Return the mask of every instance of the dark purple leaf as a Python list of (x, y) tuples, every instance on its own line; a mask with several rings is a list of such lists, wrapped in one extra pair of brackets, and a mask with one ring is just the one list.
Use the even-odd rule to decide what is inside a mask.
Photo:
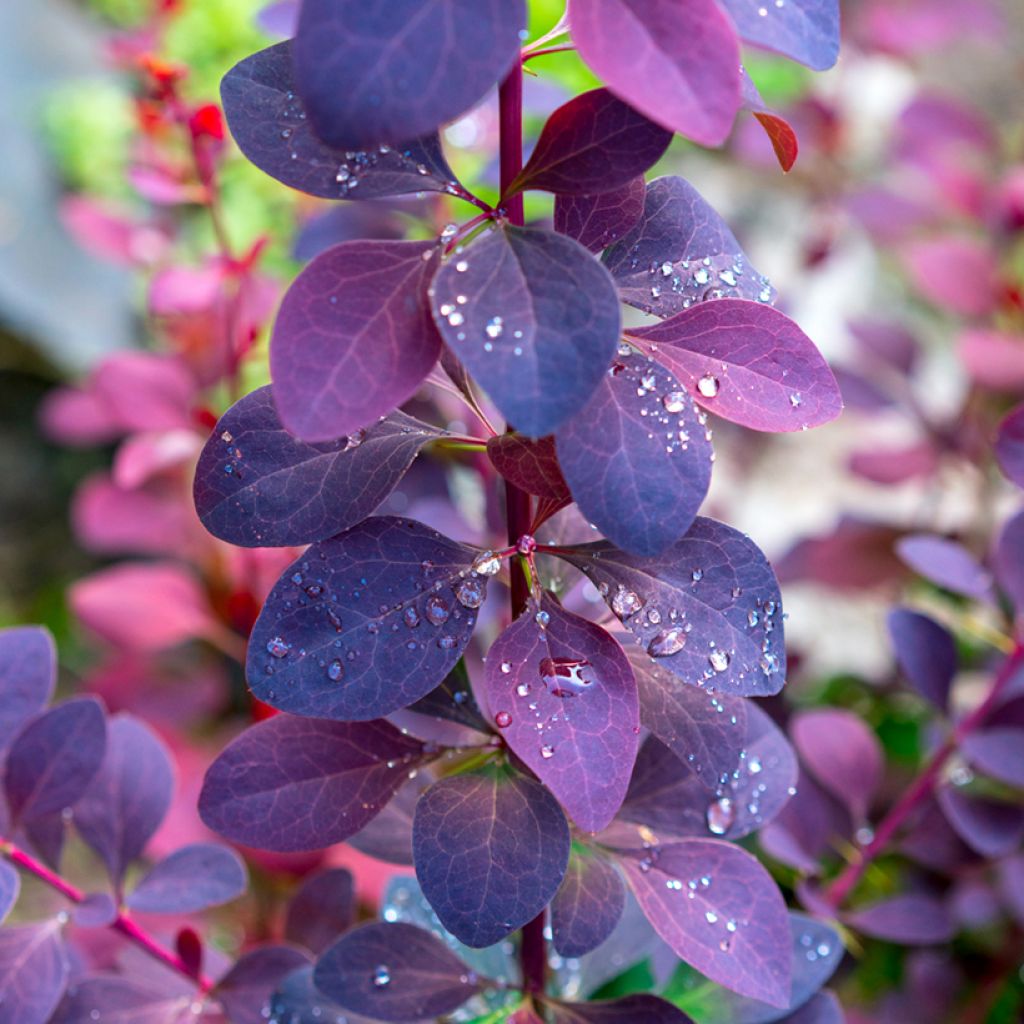
[(118, 915), (118, 909), (111, 895), (106, 892), (97, 892), (88, 894), (78, 903), (74, 907), (72, 913), (76, 925), (87, 928), (107, 927), (115, 921)]
[(39, 715), (25, 726), (12, 742), (7, 758), (4, 786), (11, 815), (15, 821), (28, 822), (62, 810), (74, 804), (87, 788), (103, 761), (106, 742), (106, 724), (102, 705), (92, 696), (69, 700)]
[(0, 1023), (5, 1024), (45, 1024), (61, 999), (68, 979), (69, 965), (61, 932), (63, 927), (56, 918), (44, 922), (0, 928), (0, 991), (2, 998), (0, 1005)]
[(611, 934), (623, 914), (626, 892), (623, 881), (615, 866), (601, 853), (579, 846), (572, 851), (564, 879), (551, 904), (551, 922), (554, 946), (558, 953), (565, 957), (580, 957), (601, 945)]
[(614, 243), (634, 227), (642, 215), (646, 192), (644, 178), (638, 177), (620, 188), (596, 195), (556, 196), (554, 208), (554, 226), (556, 231), (573, 238), (591, 252), (598, 253)]
[(114, 884), (119, 885), (128, 866), (144, 852), (146, 845), (161, 823), (170, 805), (174, 787), (174, 772), (170, 755), (162, 741), (140, 720), (123, 713), (108, 719), (106, 753), (101, 767), (75, 808), (74, 818), (76, 829), (82, 838), (102, 859)]
[(629, 631), (659, 664), (688, 684), (709, 687), (726, 694), (763, 696), (778, 692), (786, 678), (781, 599), (773, 571), (758, 548), (744, 534), (714, 520), (698, 517), (686, 536), (657, 558), (629, 555), (603, 542), (562, 549), (558, 554), (585, 573)]
[(740, 994), (781, 1007), (787, 1006), (791, 983), (790, 929), (784, 901), (773, 879), (754, 857), (732, 844), (715, 840), (689, 839), (621, 859), (628, 880), (650, 922), (678, 956), (712, 980)]
[(567, 822), (558, 803), (541, 784), (510, 768), (491, 767), (475, 773), (441, 779), (424, 794), (416, 808), (413, 839), (417, 876), (424, 893), (444, 927), (466, 945), (477, 948), (492, 945), (534, 918), (551, 900), (562, 881), (569, 857), (570, 839)]
[(949, 823), (936, 800), (929, 798), (919, 812), (912, 818), (904, 836), (898, 843), (898, 851), (916, 863), (932, 871), (952, 875), (975, 866), (978, 861), (978, 855), (966, 845)]
[(577, 242), (545, 229), (506, 227), (493, 229), (442, 264), (429, 290), (435, 321), (449, 347), (492, 398), (500, 411), (520, 432), (537, 437), (549, 434), (583, 406), (599, 383), (615, 351), (620, 331), (620, 306), (614, 283), (602, 265)]
[(648, 356), (630, 353), (619, 354), (585, 406), (555, 433), (559, 464), (582, 514), (618, 547), (636, 554), (657, 555), (680, 538), (690, 527), (709, 488), (713, 453), (702, 415), (681, 385), (669, 371)]
[(375, 818), (357, 833), (347, 840), (349, 844), (359, 851), (386, 863), (411, 867), (414, 863), (412, 845), (412, 827), (415, 808), (421, 794), (434, 781), (427, 772), (419, 771), (414, 779), (405, 784)]
[(281, 304), (271, 340), (271, 366), (275, 400), (285, 429), (310, 442), (332, 441), (365, 428), (413, 396), (438, 359), (442, 345), (423, 293), (437, 265), (438, 251), (434, 242), (365, 240), (342, 243), (315, 257), (292, 283)]
[(122, 976), (98, 974), (85, 976), (70, 986), (66, 996), (51, 1020), (51, 1024), (150, 1024), (184, 1024), (192, 1017), (191, 1008), (196, 998), (186, 990), (173, 992)]
[(929, 945), (949, 942), (955, 934), (955, 926), (947, 909), (936, 897), (914, 894), (904, 894), (882, 900), (844, 915), (843, 919), (846, 924), (868, 936), (903, 945)]
[(446, 745), (439, 737), (450, 735), (455, 741), (447, 745), (465, 745), (466, 741), (473, 743), (474, 737), (465, 737), (464, 729), (452, 731), (447, 728), (447, 722), (488, 735), (492, 727), (484, 717), (476, 701), (464, 662), (459, 662), (442, 683), (403, 712), (398, 712), (391, 717), (403, 716), (402, 722), (409, 732), (425, 740), (431, 740), (435, 735), (441, 745)]
[(311, 444), (296, 438), (281, 425), (269, 386), (258, 389), (236, 403), (222, 416), (201, 454), (194, 481), (195, 504), (202, 522), (213, 535), (234, 544), (250, 547), (298, 545), (325, 539), (360, 523), (395, 489), (421, 449), (444, 433), (397, 410), (370, 427), (334, 441)]
[(1019, 848), (1024, 837), (1024, 810), (1013, 804), (984, 798), (960, 791), (952, 786), (945, 785), (936, 790), (936, 798), (946, 818), (966, 844), (983, 856), (992, 859), (1007, 856)]
[(268, 1019), (271, 998), (276, 988), (290, 975), (308, 964), (306, 953), (290, 946), (278, 945), (258, 948), (244, 954), (218, 982), (213, 994), (218, 998), (233, 1024), (264, 1024)]
[(491, 438), (487, 441), (487, 451), (492, 464), (505, 479), (529, 493), (557, 501), (571, 501), (571, 496), (559, 466), (553, 437), (545, 437), (535, 440), (516, 433), (504, 433)]
[(18, 872), (5, 860), (0, 860), (0, 922), (1, 924), (17, 901), (20, 890), (20, 878)]
[(423, 745), (404, 736), (387, 722), (345, 723), (277, 716), (247, 730), (223, 751), (208, 770), (198, 805), (204, 823), (229, 839), (263, 849), (281, 851), (321, 849), (350, 837), (373, 818), (424, 759)]
[(292, 257), (301, 262), (306, 262), (335, 245), (349, 241), (367, 239), (396, 240), (404, 238), (408, 226), (401, 214), (401, 207), (396, 203), (385, 201), (372, 201), (364, 203), (345, 203), (333, 204), (313, 213), (298, 229), (292, 242)]
[(625, 797), (637, 750), (640, 725), (636, 683), (630, 664), (618, 642), (599, 626), (564, 609), (546, 594), (539, 606), (531, 600), (526, 612), (501, 634), (488, 652), (486, 675), (487, 700), (508, 747), (546, 784), (581, 830), (596, 833), (609, 824)]
[(924, 534), (915, 534), (901, 538), (896, 545), (896, 551), (902, 561), (921, 576), (940, 587), (979, 600), (989, 600), (991, 596), (992, 577), (963, 546), (956, 542), (936, 536)]
[(191, 913), (235, 899), (245, 891), (247, 883), (246, 869), (238, 855), (228, 847), (211, 843), (196, 843), (178, 849), (159, 862), (147, 872), (128, 896), (126, 902), (133, 910), (152, 913), (184, 914)]
[(56, 652), (51, 634), (42, 627), (27, 626), (0, 629), (0, 749), (4, 748), (23, 723), (43, 708), (51, 698), (56, 680)]
[(635, 1024), (692, 1024), (691, 1019), (674, 1005), (656, 996), (648, 994), (634, 994), (620, 999), (573, 1003), (547, 999), (546, 1004), (551, 1010), (553, 1024)]
[(246, 676), (255, 695), (278, 709), (302, 716), (364, 721), (386, 715), (425, 696), (449, 674), (468, 643), (486, 592), (487, 577), (470, 568), (474, 563), (489, 568), (495, 563), (473, 551), (414, 521), (392, 517), (374, 517), (338, 536), (314, 545), (286, 570), (268, 597), (250, 638)]
[(229, 128), (240, 149), (253, 164), (282, 183), (309, 194), (329, 199), (370, 199), (424, 191), (448, 192), (459, 187), (442, 151), (440, 139), (436, 132), (403, 144), (373, 146), (367, 149), (336, 148), (325, 143), (315, 134), (303, 102), (296, 93), (293, 77), (292, 42), (282, 42), (245, 58), (227, 73), (221, 82), (221, 96)]
[(863, 819), (882, 780), (884, 765), (884, 757), (881, 746), (874, 732), (856, 715), (844, 709), (808, 709), (795, 715), (790, 724), (790, 733), (802, 762), (821, 785), (847, 807), (855, 819)]
[(997, 874), (998, 888), (1003, 901), (1011, 915), (1019, 925), (1024, 925), (1024, 855), (1017, 855), (1003, 860), (998, 865)]
[(1010, 519), (1003, 527), (999, 534), (996, 545), (994, 562), (996, 579), (1003, 592), (1009, 599), (1018, 613), (1024, 612), (1024, 512), (1020, 512)]
[(656, 163), (667, 149), (673, 133), (649, 120), (605, 89), (595, 89), (577, 96), (551, 114), (543, 128), (527, 164), (506, 191), (506, 197), (527, 189), (542, 190), (564, 195), (587, 196), (609, 192), (626, 186)]
[(690, 183), (675, 175), (656, 179), (647, 185), (643, 213), (637, 224), (605, 253), (604, 262), (617, 283), (623, 302), (660, 317), (668, 317), (706, 299), (732, 297), (770, 303), (776, 295), (770, 284), (750, 264), (730, 229)]
[(846, 1024), (847, 1019), (843, 1009), (838, 999), (832, 992), (824, 991), (816, 995), (797, 1011), (781, 1020), (778, 1024)]
[(924, 614), (905, 608), (896, 608), (888, 614), (887, 623), (890, 638), (900, 670), (916, 691), (942, 711), (947, 711), (951, 684), (957, 670), (957, 656), (955, 640), (945, 628)]
[(285, 925), (285, 939), (319, 954), (355, 922), (356, 905), (353, 879), (350, 872), (342, 868), (333, 868), (308, 877), (289, 902)]
[(839, 0), (785, 0), (785, 4), (763, 3), (758, 0), (721, 0), (743, 41), (788, 56), (816, 70), (823, 70), (832, 67), (838, 58), (840, 37), (839, 26)]
[(997, 726), (972, 733), (961, 741), (961, 751), (981, 772), (1013, 786), (1024, 788), (1024, 729), (1005, 726)]
[(67, 837), (68, 825), (62, 810), (35, 818), (24, 824), (24, 832), (33, 849), (44, 862), (55, 870), (59, 869), (65, 841)]
[(303, 97), (316, 133), (331, 145), (348, 149), (418, 137), (468, 111), (507, 72), (519, 54), (520, 32), (527, 23), (525, 0), (392, 0), (385, 9), (356, 0), (304, 0), (293, 45), (297, 90)]
[(584, 61), (616, 94), (655, 121), (704, 145), (717, 146), (727, 138), (740, 103), (739, 50), (734, 28), (721, 8), (711, 0), (689, 0), (684, 5), (670, 0), (571, 0), (569, 7), (572, 37)]
[(995, 456), (1002, 470), (1008, 479), (1020, 487), (1024, 487), (1024, 404), (1013, 409), (999, 424), (998, 433), (995, 445)]
[(332, 1021), (345, 1020), (350, 1024), (362, 1024), (366, 1019), (343, 1012), (340, 1006), (317, 989), (313, 980), (313, 965), (309, 965), (292, 972), (280, 983), (269, 1004), (270, 1019), (293, 1024), (328, 1024)]
[(783, 432), (807, 429), (834, 420), (842, 410), (842, 399), (833, 374), (813, 343), (792, 320), (770, 306), (740, 299), (725, 299), (696, 305), (661, 323), (626, 333), (678, 377), (697, 402), (717, 415), (755, 430)]
[(401, 923), (370, 923), (358, 927), (341, 938), (322, 955), (315, 968), (314, 980), (317, 987), (346, 1010), (386, 1021), (417, 1021), (451, 1013), (480, 990), (476, 975), (434, 935), (413, 925)]

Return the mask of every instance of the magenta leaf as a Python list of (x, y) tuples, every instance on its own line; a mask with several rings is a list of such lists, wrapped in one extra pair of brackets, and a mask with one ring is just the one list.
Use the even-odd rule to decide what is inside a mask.
[(674, 1005), (654, 995), (646, 994), (634, 994), (619, 999), (588, 1002), (567, 1002), (556, 1000), (546, 1000), (546, 1004), (551, 1011), (553, 1024), (644, 1024), (693, 1024), (690, 1018)]
[(992, 859), (1008, 856), (1018, 850), (1024, 837), (1024, 813), (1019, 806), (1007, 802), (992, 800), (959, 790), (953, 786), (943, 785), (936, 790), (936, 799), (947, 820), (963, 841), (982, 856)]
[(856, 820), (862, 819), (881, 783), (884, 769), (884, 757), (880, 742), (873, 731), (856, 715), (844, 709), (807, 709), (795, 715), (790, 724), (790, 732), (802, 762), (821, 785), (847, 807)]
[(955, 639), (945, 628), (924, 614), (905, 608), (895, 608), (888, 614), (887, 623), (890, 638), (898, 664), (903, 674), (916, 691), (942, 711), (947, 711), (951, 685), (957, 670), (958, 663)]
[(270, 357), (275, 400), (285, 428), (309, 442), (332, 441), (363, 429), (413, 396), (439, 357), (441, 345), (423, 293), (437, 265), (437, 248), (432, 242), (366, 240), (341, 243), (315, 257), (293, 282), (283, 299), (273, 331)]
[(321, 956), (315, 967), (314, 980), (317, 987), (346, 1010), (384, 1021), (417, 1021), (451, 1013), (481, 990), (476, 975), (433, 934), (410, 923), (366, 923), (344, 935)]
[(174, 914), (191, 913), (235, 899), (245, 891), (247, 883), (246, 869), (239, 856), (226, 846), (210, 843), (196, 843), (178, 849), (159, 862), (144, 875), (127, 898), (126, 903), (131, 909), (142, 912)]
[(925, 945), (946, 943), (952, 939), (956, 930), (954, 923), (946, 907), (935, 897), (916, 894), (904, 894), (882, 900), (844, 915), (843, 919), (846, 924), (866, 935), (901, 945)]
[(713, 0), (689, 0), (684, 5), (668, 0), (571, 0), (569, 7), (572, 37), (583, 60), (616, 94), (656, 122), (703, 145), (717, 146), (727, 138), (740, 103), (738, 40), (729, 18)]
[(7, 757), (4, 787), (12, 820), (23, 823), (39, 819), (73, 805), (83, 794), (102, 764), (106, 743), (106, 724), (102, 705), (94, 697), (82, 697), (69, 700), (39, 715), (28, 723), (12, 742)]
[(508, 71), (519, 52), (521, 31), (527, 23), (525, 0), (393, 0), (383, 9), (354, 0), (305, 0), (301, 7), (293, 49), (296, 83), (317, 134), (332, 146), (349, 149), (413, 138), (434, 130), (468, 110)]
[(476, 948), (492, 945), (534, 918), (551, 901), (563, 878), (570, 853), (569, 828), (559, 804), (541, 784), (509, 767), (492, 766), (476, 772), (442, 779), (427, 790), (415, 808), (413, 843), (417, 877), (423, 892), (445, 928), (466, 945)]
[(207, 772), (198, 805), (203, 822), (226, 838), (265, 850), (286, 851), (322, 849), (352, 836), (375, 816), (426, 757), (422, 744), (404, 736), (387, 722), (344, 723), (277, 716), (248, 729), (222, 752)]
[(221, 96), (229, 128), (240, 149), (253, 164), (282, 183), (306, 193), (328, 199), (371, 199), (425, 191), (447, 192), (459, 187), (443, 153), (437, 133), (396, 145), (381, 145), (355, 149), (328, 145), (315, 134), (303, 102), (295, 91), (291, 42), (282, 42), (244, 58), (227, 73), (221, 82)]
[(619, 548), (640, 555), (658, 555), (688, 531), (710, 485), (712, 449), (701, 413), (672, 373), (646, 355), (619, 354), (585, 406), (555, 433), (558, 461), (581, 513)]
[(706, 299), (743, 298), (770, 304), (776, 295), (768, 281), (751, 266), (731, 230), (689, 182), (675, 175), (656, 179), (647, 185), (643, 213), (637, 224), (605, 253), (604, 262), (616, 281), (623, 302), (660, 317), (668, 317)]
[(732, 844), (715, 840), (692, 839), (657, 847), (652, 851), (620, 858), (628, 880), (650, 923), (680, 958), (716, 982), (740, 994), (785, 1008), (790, 997), (791, 975), (790, 929), (785, 904), (773, 879), (754, 857)]
[(129, 865), (141, 855), (169, 809), (174, 789), (174, 772), (169, 751), (153, 731), (140, 720), (125, 712), (108, 719), (106, 752), (100, 769), (75, 807), (74, 818), (76, 829), (81, 837), (102, 859), (115, 886), (119, 886)]
[(5, 860), (0, 860), (0, 922), (1, 924), (17, 901), (20, 890), (20, 877), (17, 871)]
[(486, 593), (487, 577), (472, 569), (477, 553), (412, 520), (376, 516), (340, 535), (312, 546), (286, 570), (269, 595), (250, 638), (246, 674), (253, 693), (270, 705), (297, 715), (345, 720), (368, 720), (386, 715), (425, 696), (452, 670), (469, 641)]
[(353, 879), (350, 872), (342, 868), (333, 868), (314, 874), (305, 879), (289, 903), (285, 924), (285, 939), (319, 954), (355, 922), (356, 904)]
[(997, 538), (994, 562), (996, 579), (1003, 593), (1007, 596), (1018, 613), (1024, 610), (1024, 512), (1019, 512), (1004, 525)]
[(552, 113), (543, 128), (527, 164), (506, 191), (506, 197), (529, 188), (576, 196), (595, 195), (624, 187), (656, 163), (667, 149), (673, 133), (651, 121), (605, 89), (596, 89), (575, 97)]
[(677, 376), (698, 403), (720, 416), (752, 429), (775, 432), (802, 430), (831, 421), (842, 411), (842, 399), (833, 374), (813, 343), (790, 318), (768, 306), (739, 299), (724, 299), (692, 307), (661, 323), (628, 331), (628, 335)]
[(487, 451), (492, 464), (505, 479), (531, 494), (557, 501), (571, 502), (571, 497), (558, 461), (553, 437), (543, 437), (535, 440), (516, 433), (504, 433), (488, 439)]
[(201, 454), (193, 485), (196, 507), (203, 524), (216, 536), (235, 544), (250, 547), (298, 545), (325, 539), (349, 528), (364, 520), (396, 487), (421, 449), (444, 433), (397, 410), (366, 429), (333, 441), (311, 444), (298, 439), (282, 427), (269, 386), (258, 389), (236, 403), (221, 418)]
[(573, 848), (564, 879), (551, 904), (551, 924), (555, 949), (563, 957), (579, 957), (598, 947), (608, 938), (621, 918), (624, 909), (626, 892), (622, 878), (613, 863), (600, 852), (578, 845)]
[(914, 534), (901, 538), (896, 545), (896, 552), (902, 561), (921, 576), (938, 586), (956, 593), (979, 600), (991, 600), (992, 577), (961, 544), (941, 537), (924, 534)]
[(600, 381), (615, 352), (620, 330), (620, 306), (613, 281), (599, 262), (576, 241), (544, 229), (507, 227), (492, 230), (462, 251), (458, 250), (440, 266), (429, 292), (435, 321), (447, 345), (488, 393), (507, 420), (524, 434), (539, 437), (550, 433), (584, 405)]
[(1024, 729), (1010, 726), (997, 726), (969, 734), (961, 742), (961, 750), (977, 769), (992, 777), (1015, 787), (1024, 788)]
[(558, 554), (585, 573), (632, 635), (660, 665), (690, 685), (706, 686), (722, 693), (744, 696), (763, 696), (779, 692), (785, 679), (785, 663), (780, 593), (773, 571), (761, 552), (744, 534), (713, 520), (698, 516), (687, 535), (661, 555), (653, 558), (630, 555), (603, 541), (559, 550)]
[(763, 3), (758, 0), (720, 0), (744, 41), (792, 58), (816, 70), (824, 70), (833, 66), (838, 58), (840, 38), (839, 0), (788, 0), (783, 4)]
[(1007, 478), (1024, 489), (1024, 404), (1015, 408), (1000, 422), (995, 447), (995, 455), (1000, 467)]
[(506, 743), (558, 799), (576, 825), (584, 831), (598, 832), (610, 823), (625, 796), (637, 750), (640, 725), (636, 683), (631, 666), (618, 642), (598, 625), (562, 609), (558, 602), (545, 594), (539, 606), (532, 600), (525, 612), (499, 636), (488, 653), (486, 672), (487, 700)]
[(301, 951), (286, 944), (256, 948), (244, 954), (218, 982), (214, 992), (233, 1024), (261, 1024), (269, 1019), (270, 1001), (277, 986), (296, 971), (308, 966), (307, 956)]
[(589, 195), (557, 195), (554, 207), (554, 226), (556, 231), (569, 236), (592, 252), (599, 253), (622, 237), (636, 225), (643, 213), (646, 190), (642, 175), (615, 190)]
[(62, 936), (62, 924), (55, 918), (38, 923), (6, 927), (0, 930), (0, 991), (3, 995), (1, 1019), (7, 1024), (46, 1024), (63, 995), (69, 976), (69, 964)]
[(4, 748), (23, 723), (47, 705), (52, 696), (56, 679), (56, 652), (52, 636), (45, 628), (33, 626), (0, 629), (0, 749)]

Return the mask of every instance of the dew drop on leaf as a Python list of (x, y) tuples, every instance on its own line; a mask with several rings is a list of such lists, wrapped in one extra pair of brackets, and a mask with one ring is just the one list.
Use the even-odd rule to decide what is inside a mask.
[(686, 641), (685, 632), (680, 628), (674, 628), (661, 631), (650, 640), (647, 650), (651, 657), (657, 658), (673, 656), (684, 648)]
[(706, 374), (699, 379), (697, 385), (698, 391), (706, 398), (713, 398), (718, 394), (720, 386), (719, 380), (711, 374)]
[(472, 578), (466, 578), (459, 582), (455, 591), (458, 601), (465, 607), (473, 609), (479, 608), (483, 603), (486, 592), (485, 584), (480, 580)]
[(724, 835), (731, 827), (735, 820), (736, 813), (733, 801), (728, 797), (722, 797), (709, 804), (706, 815), (708, 831), (715, 835)]
[(506, 729), (512, 722), (512, 716), (510, 712), (502, 710), (495, 715), (495, 723), (499, 729)]
[(561, 657), (542, 659), (539, 665), (539, 674), (546, 687), (554, 696), (562, 698), (571, 698), (584, 691), (594, 683), (593, 667), (589, 661), (578, 659)]
[(391, 979), (390, 972), (386, 966), (382, 965), (376, 968), (372, 976), (372, 982), (375, 988), (384, 988), (390, 983)]

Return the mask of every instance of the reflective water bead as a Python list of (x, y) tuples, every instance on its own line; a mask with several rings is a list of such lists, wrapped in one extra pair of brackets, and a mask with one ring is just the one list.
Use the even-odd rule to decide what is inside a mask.
[(478, 579), (470, 578), (461, 579), (455, 589), (456, 596), (460, 604), (471, 609), (479, 608), (483, 603), (486, 593), (485, 584)]
[(335, 659), (328, 664), (326, 671), (327, 675), (330, 680), (334, 682), (340, 681), (345, 673), (344, 663), (340, 659)]
[(389, 970), (385, 965), (380, 965), (374, 971), (372, 977), (372, 984), (377, 988), (384, 988), (390, 983), (391, 979)]
[(513, 719), (511, 713), (505, 710), (497, 712), (495, 719), (495, 723), (499, 729), (504, 729), (511, 725)]
[(442, 598), (436, 595), (433, 595), (427, 599), (425, 604), (424, 613), (429, 622), (434, 625), (441, 625), (449, 618), (450, 610), (447, 602)]
[(678, 628), (660, 631), (649, 642), (647, 648), (648, 654), (655, 658), (668, 657), (680, 652), (685, 647), (686, 639), (684, 631)]
[(292, 645), (286, 642), (280, 636), (276, 636), (267, 642), (266, 647), (267, 651), (274, 657), (279, 659), (286, 657), (292, 648)]
[(717, 396), (720, 388), (720, 383), (718, 379), (708, 372), (700, 378), (697, 384), (697, 388), (701, 395), (707, 398), (713, 398)]
[(729, 797), (722, 797), (709, 804), (706, 814), (708, 831), (715, 835), (725, 835), (735, 822), (736, 814), (733, 802)]
[(674, 391), (668, 393), (662, 397), (662, 403), (667, 412), (674, 414), (684, 410), (687, 396), (685, 392), (678, 391)]
[(611, 601), (611, 607), (614, 614), (621, 619), (628, 618), (643, 608), (644, 602), (635, 592), (628, 590), (620, 584)]
[(471, 567), (472, 571), (480, 575), (489, 577), (495, 575), (499, 572), (501, 565), (501, 560), (489, 550), (476, 558)]
[(718, 648), (711, 652), (708, 659), (711, 666), (716, 672), (723, 672), (728, 668), (731, 659), (729, 653), (722, 649)]

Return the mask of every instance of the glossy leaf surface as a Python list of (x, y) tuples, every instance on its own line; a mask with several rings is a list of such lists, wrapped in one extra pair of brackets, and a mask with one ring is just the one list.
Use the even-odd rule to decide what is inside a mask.
[(787, 0), (783, 5), (759, 3), (759, 0), (721, 0), (743, 40), (792, 58), (816, 70), (824, 70), (835, 65), (839, 52), (839, 0)]
[(52, 637), (47, 630), (32, 625), (0, 629), (0, 749), (5, 746), (24, 722), (47, 704), (52, 695), (56, 679), (56, 653)]
[(153, 913), (191, 913), (235, 899), (244, 892), (247, 884), (246, 869), (237, 854), (226, 846), (210, 843), (196, 843), (178, 849), (159, 862), (145, 874), (127, 898), (127, 904), (134, 910)]
[(556, 231), (573, 238), (590, 251), (598, 254), (630, 231), (642, 216), (646, 191), (643, 177), (638, 177), (614, 190), (591, 195), (556, 195), (554, 210), (554, 226)]
[(598, 947), (608, 938), (621, 918), (625, 904), (626, 890), (622, 878), (612, 862), (603, 855), (594, 851), (574, 848), (563, 880), (551, 904), (551, 924), (555, 949), (563, 957), (579, 957)]

